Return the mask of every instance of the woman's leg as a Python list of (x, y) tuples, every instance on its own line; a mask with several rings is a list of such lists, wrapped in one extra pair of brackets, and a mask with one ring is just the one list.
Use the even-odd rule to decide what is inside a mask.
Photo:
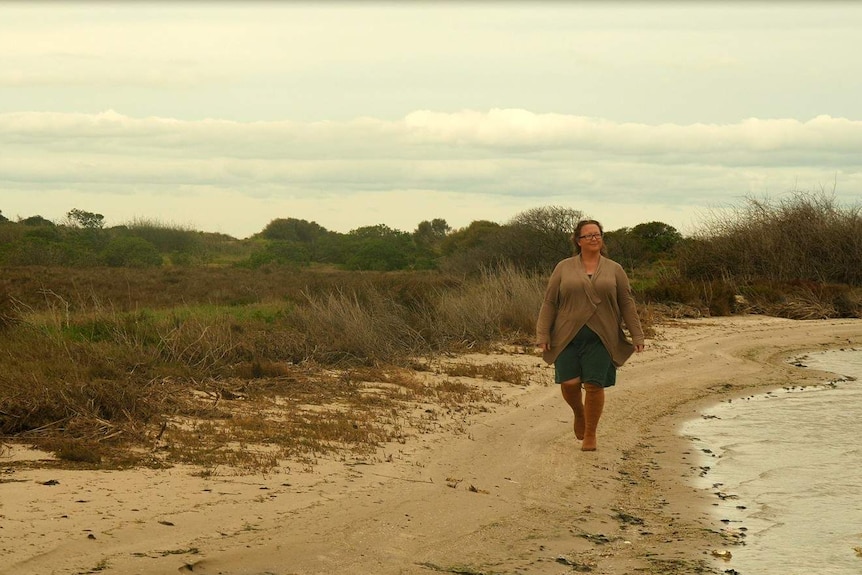
[(584, 383), (583, 386), (585, 391), (584, 408), (584, 434), (583, 438), (582, 451), (593, 451), (597, 449), (596, 431), (603, 409), (605, 397), (604, 388), (598, 385), (588, 383)]
[(576, 438), (580, 440), (584, 439), (585, 420), (584, 417), (584, 406), (582, 396), (582, 389), (580, 377), (574, 379), (565, 381), (560, 384), (563, 397), (566, 402), (572, 409), (574, 413), (574, 431)]

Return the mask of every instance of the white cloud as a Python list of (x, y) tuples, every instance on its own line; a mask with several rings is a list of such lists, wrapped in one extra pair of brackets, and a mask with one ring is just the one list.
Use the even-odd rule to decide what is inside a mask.
[(473, 156), (510, 152), (531, 153), (590, 151), (616, 155), (681, 155), (713, 158), (716, 163), (725, 163), (723, 153), (771, 154), (801, 150), (818, 155), (855, 154), (862, 144), (862, 122), (822, 115), (806, 121), (791, 119), (749, 119), (733, 124), (649, 125), (559, 114), (539, 114), (519, 109), (492, 109), (486, 112), (470, 110), (454, 113), (416, 111), (397, 122), (366, 117), (344, 122), (241, 122), (222, 120), (189, 121), (164, 118), (132, 118), (110, 111), (98, 114), (40, 113), (33, 112), (0, 114), (0, 142), (9, 150), (34, 144), (50, 149), (75, 148), (120, 155), (148, 150), (155, 155), (206, 156), (285, 159), (333, 157), (348, 158), (384, 157)]
[(274, 217), (300, 217), (340, 231), (378, 223), (409, 230), (422, 220), (439, 217), (464, 225), (475, 219), (507, 220), (519, 211), (539, 205), (595, 206), (596, 213), (610, 206), (621, 227), (672, 215), (679, 217), (750, 194), (781, 193), (795, 188), (818, 189), (835, 181), (843, 199), (862, 202), (862, 122), (822, 116), (806, 121), (751, 119), (729, 125), (649, 125), (513, 109), (448, 113), (418, 110), (397, 121), (366, 118), (342, 122), (240, 122), (220, 120), (189, 121), (164, 118), (134, 118), (112, 111), (96, 114), (34, 113), (0, 114), (0, 185), (4, 214), (15, 214), (12, 205), (31, 205), (30, 212), (56, 219), (73, 207), (105, 213), (112, 206), (111, 220), (178, 215), (201, 227), (243, 237), (260, 230)]

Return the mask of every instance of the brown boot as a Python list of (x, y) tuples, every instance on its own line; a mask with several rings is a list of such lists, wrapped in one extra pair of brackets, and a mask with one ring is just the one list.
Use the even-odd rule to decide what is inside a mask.
[(603, 387), (585, 382), (584, 387), (585, 391), (584, 410), (584, 422), (585, 426), (583, 443), (581, 449), (583, 451), (595, 451), (597, 448), (596, 429), (603, 410), (605, 395)]
[(582, 395), (582, 388), (579, 380), (573, 380), (561, 383), (561, 390), (564, 399), (572, 409), (574, 414), (574, 432), (577, 439), (582, 440), (584, 436), (585, 421), (584, 420), (584, 409)]

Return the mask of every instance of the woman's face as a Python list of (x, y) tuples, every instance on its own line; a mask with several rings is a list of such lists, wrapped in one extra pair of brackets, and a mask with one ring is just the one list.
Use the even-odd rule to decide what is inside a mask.
[(592, 252), (593, 251), (600, 251), (602, 246), (602, 233), (599, 227), (594, 224), (586, 224), (581, 228), (579, 237), (578, 238), (578, 244), (582, 251)]

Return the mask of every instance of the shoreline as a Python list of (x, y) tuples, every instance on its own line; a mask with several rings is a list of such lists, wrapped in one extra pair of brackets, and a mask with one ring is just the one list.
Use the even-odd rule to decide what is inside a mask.
[[(619, 371), (618, 385), (611, 389), (599, 430), (599, 451), (582, 453), (571, 432), (571, 415), (541, 358), (526, 354), (501, 356), (533, 372), (535, 381), (525, 388), (501, 387), (509, 402), (468, 418), (463, 432), (416, 433), (405, 445), (385, 445), (377, 458), (321, 460), (312, 472), (283, 469), (271, 475), (192, 477), (190, 469), (111, 471), (66, 471), (47, 468), (17, 469), (0, 474), (0, 555), (6, 556), (0, 574), (62, 575), (82, 572), (155, 574), (184, 570), (196, 573), (234, 575), (344, 573), (370, 574), (505, 573), (555, 574), (589, 569), (596, 574), (614, 575), (661, 570), (670, 574), (722, 572), (733, 565), (712, 554), (733, 547), (732, 537), (722, 533), (711, 511), (716, 495), (693, 485), (699, 458), (691, 441), (679, 433), (681, 425), (712, 405), (761, 390), (822, 383), (828, 373), (789, 364), (794, 354), (862, 344), (862, 320), (788, 320), (757, 315), (674, 321), (657, 329), (657, 335)], [(1, 472), (8, 455), (0, 456)]]
[[(858, 553), (851, 541), (858, 538), (850, 526), (862, 519), (862, 515), (852, 516), (855, 503), (852, 474), (842, 478), (842, 473), (861, 462), (852, 442), (842, 443), (862, 432), (853, 415), (846, 415), (845, 408), (855, 413), (856, 401), (862, 399), (862, 389), (858, 384), (862, 348), (846, 346), (838, 350), (809, 352), (791, 359), (791, 364), (805, 370), (810, 359), (817, 369), (831, 374), (811, 385), (771, 388), (709, 406), (701, 418), (687, 421), (683, 429), (700, 452), (703, 467), (697, 484), (715, 494), (711, 515), (715, 522), (745, 545), (728, 548), (730, 563), (739, 573), (784, 573), (789, 565), (796, 565), (798, 572), (817, 572), (828, 565), (830, 573), (858, 574)], [(837, 438), (825, 444), (811, 439), (821, 425), (830, 429), (825, 435)], [(812, 533), (808, 528), (813, 517), (823, 517), (822, 529)], [(841, 417), (845, 424), (834, 424), (833, 417)]]
[[(696, 371), (699, 384), (685, 386), (691, 393), (663, 418), (664, 433), (658, 435), (655, 487), (667, 495), (657, 502), (665, 508), (658, 518), (663, 516), (674, 536), (678, 526), (702, 556), (701, 567), (711, 567), (713, 573), (724, 573), (734, 565), (731, 558), (733, 547), (743, 543), (738, 531), (722, 523), (717, 512), (723, 494), (716, 486), (705, 487), (696, 480), (704, 473), (703, 463), (709, 459), (696, 449), (695, 438), (685, 436), (682, 428), (687, 422), (700, 417), (715, 405), (787, 388), (822, 385), (840, 375), (828, 371), (794, 365), (794, 359), (803, 354), (847, 347), (858, 347), (862, 341), (862, 321), (856, 319), (840, 320), (789, 320), (759, 316), (734, 316), (682, 321), (681, 325), (700, 324), (701, 334), (688, 339), (698, 341), (708, 330), (715, 333), (694, 346), (702, 353), (691, 354), (692, 349), (681, 350), (692, 362), (710, 356), (715, 364), (712, 384), (706, 379), (708, 370), (704, 367)], [(631, 490), (630, 501), (650, 496), (650, 487), (638, 486)], [(683, 574), (691, 570), (670, 568), (667, 572)], [(682, 371), (674, 380), (684, 379), (689, 371)], [(687, 559), (694, 566), (696, 554), (689, 554)], [(625, 570), (612, 570), (607, 573), (622, 574)], [(685, 554), (678, 552), (671, 555), (682, 558)], [(719, 346), (717, 350), (709, 351), (711, 345)], [(674, 567), (675, 560), (671, 556), (669, 564)], [(643, 457), (638, 461), (642, 465), (647, 463)], [(652, 537), (657, 545), (660, 538)], [(723, 373), (721, 363), (727, 366)]]

